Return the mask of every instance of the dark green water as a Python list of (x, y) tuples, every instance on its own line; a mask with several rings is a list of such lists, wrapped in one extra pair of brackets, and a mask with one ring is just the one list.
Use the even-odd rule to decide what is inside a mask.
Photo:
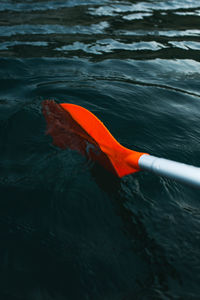
[(183, 162), (200, 166), (200, 0), (142, 1), (109, 1), (104, 0), (74, 1), (0, 1), (0, 238), (0, 299), (27, 300), (82, 300), (187, 299), (200, 299), (200, 191), (142, 171), (119, 180), (73, 151), (63, 151), (53, 146), (50, 137), (45, 135), (45, 121), (41, 112), (41, 103), (45, 98), (82, 105), (97, 115), (122, 144), (132, 149)]

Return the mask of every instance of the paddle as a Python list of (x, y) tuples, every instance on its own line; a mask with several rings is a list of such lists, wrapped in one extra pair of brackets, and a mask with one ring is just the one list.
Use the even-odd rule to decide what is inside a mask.
[(66, 103), (58, 104), (52, 100), (45, 100), (42, 104), (42, 110), (47, 123), (47, 134), (51, 135), (53, 140), (53, 144), (63, 149), (69, 148), (78, 151), (91, 159), (100, 163), (103, 167), (120, 177), (143, 170), (147, 170), (162, 176), (165, 176), (193, 186), (200, 187), (200, 168), (153, 156), (148, 154), (135, 151), (126, 148), (117, 142), (100, 120), (96, 116), (86, 109), (77, 105)]

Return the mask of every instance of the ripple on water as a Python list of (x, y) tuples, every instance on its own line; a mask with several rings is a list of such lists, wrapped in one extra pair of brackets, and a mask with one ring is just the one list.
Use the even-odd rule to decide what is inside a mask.
[[(199, 51), (199, 42), (196, 40), (200, 34), (196, 21), (190, 18), (198, 17), (198, 13), (199, 1), (181, 1), (153, 2), (145, 1), (133, 4), (127, 1), (122, 4), (114, 1), (107, 1), (99, 3), (99, 1), (90, 2), (63, 2), (45, 1), (41, 3), (36, 3), (31, 1), (27, 4), (21, 2), (14, 4), (11, 2), (3, 2), (0, 12), (2, 23), (0, 27), (0, 46), (0, 55), (5, 56), (12, 56), (13, 55), (22, 57), (41, 56), (78, 56), (89, 57), (96, 57), (104, 59), (106, 54), (108, 58), (119, 57), (117, 58), (129, 57), (140, 59), (140, 53), (144, 60), (150, 55), (153, 59), (158, 57), (163, 58), (181, 58), (194, 57), (198, 61), (198, 52), (193, 52), (185, 53), (189, 49), (193, 51)], [(12, 9), (14, 15), (8, 23), (9, 14)], [(35, 16), (30, 12), (35, 10)], [(52, 10), (55, 10), (56, 14), (52, 14)], [(84, 10), (83, 11), (82, 18), (80, 10)], [(151, 51), (156, 52), (151, 56)], [(21, 25), (21, 19), (25, 20)], [(69, 14), (71, 18), (66, 18)], [(190, 20), (186, 20), (189, 15)], [(104, 36), (100, 40), (99, 36)], [(78, 19), (77, 23), (73, 21)], [(189, 26), (183, 25), (189, 23)], [(38, 8), (42, 8), (39, 12)]]
[(101, 22), (98, 24), (93, 24), (90, 26), (84, 26), (78, 25), (73, 27), (73, 26), (68, 27), (70, 26), (52, 25), (43, 25), (41, 26), (40, 24), (36, 25), (25, 25), (5, 26), (1, 26), (0, 29), (0, 35), (2, 36), (23, 35), (31, 35), (38, 34), (36, 35), (57, 34), (75, 34), (77, 33), (82, 34), (86, 34), (90, 35), (95, 33), (96, 34), (102, 33), (103, 30), (108, 27), (108, 23), (106, 22)]
[[(6, 1), (1, 1), (0, 11), (16, 11), (20, 12), (27, 11), (43, 11), (56, 10), (61, 8), (70, 7), (82, 6), (89, 5), (94, 5), (99, 3), (99, 1), (97, 0), (83, 1), (76, 0), (62, 1), (47, 1), (37, 2), (33, 0), (28, 1), (28, 3), (22, 2), (17, 3), (10, 0)], [(102, 4), (108, 2), (108, 0), (102, 0), (101, 2)]]

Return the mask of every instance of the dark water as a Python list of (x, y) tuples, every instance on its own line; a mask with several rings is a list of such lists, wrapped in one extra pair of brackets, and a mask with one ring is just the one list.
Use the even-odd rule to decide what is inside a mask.
[(0, 299), (27, 300), (99, 299), (104, 300), (161, 299), (200, 299), (200, 192), (167, 179), (143, 172), (128, 176), (120, 180), (73, 151), (63, 151), (53, 146), (50, 137), (45, 135), (45, 123), (41, 110), (41, 102), (45, 99), (53, 99), (82, 105), (97, 115), (123, 145), (136, 150), (167, 158), (200, 166), (200, 0), (140, 1), (110, 1), (102, 0), (80, 1), (7, 1), (0, 1), (0, 218)]

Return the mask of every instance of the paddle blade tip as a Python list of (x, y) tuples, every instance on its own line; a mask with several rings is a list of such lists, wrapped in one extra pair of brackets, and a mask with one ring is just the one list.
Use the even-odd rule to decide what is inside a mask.
[[(67, 103), (61, 103), (59, 104), (52, 100), (44, 100), (42, 103), (42, 111), (47, 124), (47, 129), (46, 133), (52, 137), (53, 143), (56, 146), (62, 149), (70, 148), (70, 149), (75, 150), (95, 161), (96, 161), (106, 169), (121, 178), (126, 175), (137, 172), (139, 171), (138, 160), (142, 153), (136, 152), (126, 148), (119, 144), (100, 120), (88, 110), (78, 105)], [(131, 161), (126, 158), (131, 156), (132, 157)]]

